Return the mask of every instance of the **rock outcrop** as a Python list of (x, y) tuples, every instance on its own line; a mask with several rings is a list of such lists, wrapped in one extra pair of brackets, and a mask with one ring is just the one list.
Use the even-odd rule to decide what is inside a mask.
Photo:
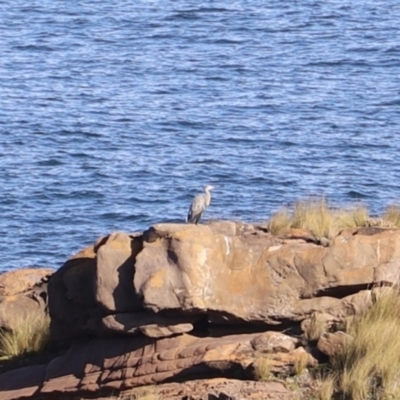
[[(13, 370), (0, 375), (0, 398), (10, 400), (33, 396), (44, 398), (62, 394), (117, 392), (143, 385), (191, 379), (218, 377), (246, 379), (251, 377), (260, 357), (267, 359), (272, 372), (289, 371), (300, 357), (306, 365), (311, 366), (317, 362), (301, 344), (299, 336), (309, 340), (315, 351), (331, 355), (341, 346), (340, 335), (324, 334), (347, 317), (360, 312), (372, 303), (372, 287), (399, 283), (400, 265), (400, 231), (395, 229), (369, 228), (343, 231), (327, 245), (318, 245), (300, 232), (290, 237), (278, 238), (253, 225), (224, 221), (206, 225), (158, 224), (141, 234), (114, 233), (99, 240), (70, 259), (51, 277), (48, 288), (49, 308), (53, 341), (79, 340), (67, 352), (47, 364)], [(285, 329), (286, 335), (278, 331)]]
[[(358, 311), (370, 302), (370, 287), (379, 284), (392, 284), (399, 281), (400, 231), (371, 228), (343, 232), (334, 239), (328, 248), (303, 240), (279, 239), (248, 225), (230, 222), (220, 222), (208, 225), (159, 224), (154, 226), (142, 235), (114, 234), (102, 239), (67, 262), (54, 276), (49, 285), (50, 309), (55, 336), (78, 337), (86, 334), (95, 336), (122, 333), (133, 334), (150, 332), (148, 326), (164, 328), (165, 336), (188, 331), (201, 321), (213, 324), (275, 326), (300, 323), (316, 313), (329, 314), (335, 321)], [(149, 337), (164, 335), (152, 332)]]
[[(142, 309), (140, 301), (132, 285), (134, 273), (135, 257), (142, 246), (142, 237), (138, 235), (132, 235), (116, 232), (106, 237), (98, 239), (95, 243), (79, 252), (65, 263), (57, 272), (49, 283), (49, 308), (52, 319), (52, 328), (53, 336), (58, 339), (69, 339), (95, 333), (97, 335), (106, 334), (115, 327), (118, 332), (120, 328), (117, 323), (111, 324), (109, 320), (102, 321), (108, 315), (113, 314), (118, 321), (118, 315), (123, 313), (141, 311)], [(126, 329), (132, 331), (131, 325)]]

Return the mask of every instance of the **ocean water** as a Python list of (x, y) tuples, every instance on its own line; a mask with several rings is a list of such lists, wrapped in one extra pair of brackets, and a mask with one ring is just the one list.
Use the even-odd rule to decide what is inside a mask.
[(203, 220), (220, 218), (247, 221), (263, 221), (282, 206), (310, 196), (325, 196), (331, 204), (343, 206), (362, 201), (376, 215), (388, 205), (400, 200), (400, 131), (400, 3), (394, 0), (264, 1), (254, 0), (176, 1), (76, 0), (70, 2), (14, 0), (0, 5), (0, 234), (1, 241), (0, 271), (30, 266), (58, 268), (68, 257), (100, 236), (116, 230), (139, 231), (159, 222), (184, 221), (192, 197), (208, 183), (217, 186)]

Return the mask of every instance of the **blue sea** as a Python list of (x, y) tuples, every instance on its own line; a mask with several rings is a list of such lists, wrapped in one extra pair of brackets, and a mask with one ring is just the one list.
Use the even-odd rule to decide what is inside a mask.
[(184, 221), (192, 198), (207, 184), (215, 185), (212, 202), (202, 219), (230, 219), (244, 221), (266, 221), (273, 211), (310, 196), (325, 196), (333, 206), (346, 206), (361, 201), (375, 214), (381, 213), (385, 207), (400, 200), (400, 2), (392, 0), (269, 0), (147, 1), (107, 0), (38, 1), (14, 0), (0, 4), (0, 237), (1, 243), (0, 272), (28, 266), (58, 268), (67, 258), (99, 237), (114, 231), (141, 231), (156, 223)]

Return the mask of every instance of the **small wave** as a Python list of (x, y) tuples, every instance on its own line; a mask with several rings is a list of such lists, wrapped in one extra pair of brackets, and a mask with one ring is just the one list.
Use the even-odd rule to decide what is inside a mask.
[(175, 37), (173, 34), (165, 33), (163, 34), (159, 33), (155, 33), (145, 37), (148, 39), (155, 40), (172, 39)]
[(71, 157), (80, 159), (87, 158), (92, 158), (92, 156), (93, 155), (82, 152), (70, 152), (67, 154)]
[(204, 13), (220, 13), (231, 12), (235, 10), (224, 8), (218, 8), (214, 7), (206, 8), (208, 7), (203, 7), (193, 11)]
[(189, 163), (194, 164), (200, 164), (215, 165), (224, 165), (224, 162), (214, 158), (201, 158), (203, 159), (194, 160)]
[(346, 59), (339, 59), (341, 60), (323, 61), (310, 62), (305, 65), (308, 67), (333, 67), (340, 66), (345, 64), (350, 60)]
[(392, 46), (385, 50), (385, 53), (388, 54), (394, 54), (398, 55), (400, 52), (400, 47), (399, 45), (396, 45)]
[(20, 46), (16, 46), (12, 47), (16, 50), (27, 51), (46, 51), (48, 52), (57, 50), (56, 48), (42, 45), (18, 45)]
[(213, 41), (212, 42), (212, 43), (217, 44), (225, 44), (229, 45), (234, 44), (240, 44), (248, 42), (246, 40), (230, 39), (218, 39)]
[(191, 14), (196, 13), (222, 13), (235, 11), (226, 8), (208, 7), (200, 7), (198, 8), (194, 8), (181, 10), (178, 12), (183, 13), (187, 13)]
[(368, 198), (372, 196), (366, 194), (359, 191), (353, 190), (351, 190), (347, 192), (347, 194), (350, 198), (355, 199), (359, 199)]
[(400, 99), (395, 99), (395, 100), (383, 102), (375, 103), (374, 106), (379, 107), (384, 107), (399, 106), (400, 104)]
[(45, 160), (37, 162), (37, 165), (42, 166), (54, 166), (65, 165), (63, 164), (65, 163), (58, 159), (47, 159), (49, 160)]
[(298, 144), (298, 143), (291, 141), (281, 141), (279, 144), (285, 147), (290, 147), (299, 145)]
[[(99, 191), (82, 189), (83, 190), (74, 190), (70, 192), (58, 192), (50, 194), (58, 199), (66, 199), (64, 200), (73, 199), (99, 199), (104, 198), (104, 194), (103, 193)], [(49, 195), (46, 197), (49, 198)]]
[(214, 81), (218, 81), (216, 82), (220, 81), (221, 82), (228, 81), (230, 80), (226, 77), (220, 76), (209, 76), (205, 77), (205, 80)]
[(188, 11), (183, 11), (185, 12), (181, 12), (175, 13), (165, 18), (167, 21), (171, 21), (182, 20), (187, 21), (200, 20), (201, 18), (202, 17), (198, 16), (196, 12)]

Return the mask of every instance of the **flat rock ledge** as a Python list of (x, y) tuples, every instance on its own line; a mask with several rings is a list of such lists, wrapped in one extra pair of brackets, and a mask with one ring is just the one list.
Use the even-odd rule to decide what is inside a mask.
[[(51, 336), (53, 344), (62, 344), (68, 348), (64, 353), (48, 361), (18, 368), (0, 369), (0, 396), (1, 400), (99, 397), (128, 391), (143, 386), (156, 385), (157, 390), (167, 390), (167, 385), (181, 384), (181, 398), (173, 396), (173, 385), (163, 398), (194, 400), (211, 399), (244, 399), (241, 391), (251, 390), (251, 398), (287, 399), (291, 391), (279, 382), (253, 382), (259, 360), (267, 361), (272, 374), (290, 374), (300, 358), (306, 369), (316, 366), (319, 358), (328, 357), (340, 348), (341, 334), (331, 335), (346, 317), (361, 312), (372, 303), (374, 292), (380, 287), (400, 283), (400, 231), (396, 229), (370, 228), (343, 231), (328, 244), (320, 245), (311, 240), (308, 232), (298, 232), (292, 237), (273, 237), (263, 227), (228, 221), (217, 221), (206, 225), (174, 224), (159, 224), (142, 233), (115, 232), (80, 251), (55, 272), (48, 270), (22, 270), (0, 275), (0, 330), (16, 330), (18, 320), (33, 312), (49, 313), (51, 320)], [(260, 390), (264, 390), (263, 397), (257, 397)]]

